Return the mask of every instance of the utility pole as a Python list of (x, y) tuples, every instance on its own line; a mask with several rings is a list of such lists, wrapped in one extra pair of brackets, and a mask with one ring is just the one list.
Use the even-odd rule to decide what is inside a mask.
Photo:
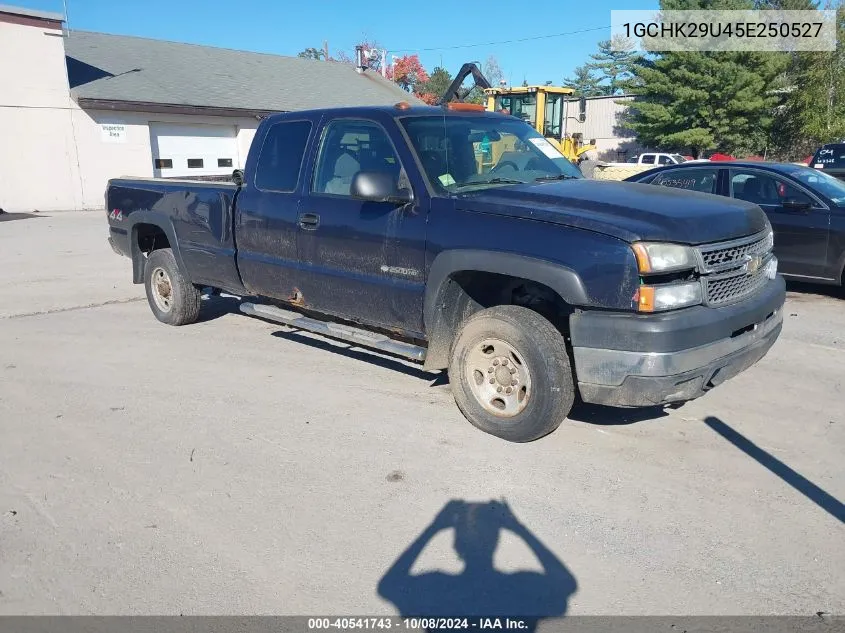
[(70, 28), (68, 11), (67, 4), (67, 0), (63, 0), (63, 4), (65, 23), (67, 30), (69, 36), (70, 34)]
[(381, 74), (385, 79), (387, 75), (387, 50), (382, 48), (381, 55)]
[(323, 45), (324, 62), (325, 61), (329, 61), (329, 53), (328, 44), (327, 40), (324, 40)]

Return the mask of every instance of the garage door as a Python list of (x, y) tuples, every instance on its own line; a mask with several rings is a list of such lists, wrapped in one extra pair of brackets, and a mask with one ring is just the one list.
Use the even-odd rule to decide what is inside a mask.
[(239, 160), (235, 126), (198, 125), (151, 123), (150, 128), (154, 176), (159, 177), (189, 177), (231, 174), (234, 169), (242, 167)]

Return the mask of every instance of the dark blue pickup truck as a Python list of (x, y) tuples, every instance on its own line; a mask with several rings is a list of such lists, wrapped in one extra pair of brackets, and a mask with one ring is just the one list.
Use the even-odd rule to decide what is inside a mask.
[(588, 402), (623, 407), (663, 405), (693, 399), (756, 363), (780, 335), (785, 288), (777, 269), (770, 224), (759, 206), (737, 200), (646, 185), (588, 180), (530, 125), (509, 116), (473, 110), (470, 106), (412, 107), (402, 102), (394, 106), (308, 111), (268, 116), (257, 130), (244, 171), (233, 174), (235, 184), (124, 178), (110, 180), (106, 196), (110, 243), (117, 253), (132, 258), (134, 283), (145, 283), (151, 310), (162, 322), (180, 326), (198, 319), (201, 287), (210, 287), (243, 297), (242, 312), (416, 360), (430, 370), (447, 368), (456, 403), (469, 421), (481, 429), (511, 441), (530, 441), (553, 431), (568, 415), (576, 397)]

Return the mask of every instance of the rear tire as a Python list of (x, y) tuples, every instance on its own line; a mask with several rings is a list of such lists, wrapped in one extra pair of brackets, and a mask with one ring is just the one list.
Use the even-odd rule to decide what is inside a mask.
[(465, 321), (453, 345), (449, 368), (449, 377), (456, 403), (466, 418), (480, 430), (511, 442), (529, 442), (544, 436), (555, 430), (569, 414), (574, 402), (575, 390), (570, 360), (563, 336), (549, 321), (537, 313), (521, 306), (502, 305), (477, 312)]
[(159, 321), (170, 325), (179, 326), (196, 322), (199, 316), (201, 304), (201, 291), (188, 281), (180, 271), (171, 248), (154, 250), (145, 261), (144, 279), (147, 298), (152, 312)]

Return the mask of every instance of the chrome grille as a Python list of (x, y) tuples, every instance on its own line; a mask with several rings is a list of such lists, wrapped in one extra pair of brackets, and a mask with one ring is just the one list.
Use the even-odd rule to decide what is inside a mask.
[(766, 265), (771, 258), (769, 256), (760, 267), (753, 273), (749, 275), (743, 271), (733, 272), (723, 275), (708, 277), (704, 277), (704, 292), (705, 302), (709, 305), (719, 305), (741, 300), (754, 294), (766, 284), (769, 280), (766, 274)]
[[(697, 248), (702, 276), (704, 303), (712, 306), (723, 305), (741, 300), (754, 294), (764, 286), (769, 280), (766, 272), (767, 266), (773, 258), (772, 252), (773, 246), (772, 233), (767, 231), (766, 233), (728, 242), (704, 245)], [(748, 263), (754, 259), (757, 267), (749, 272)]]
[(773, 246), (771, 232), (735, 241), (702, 246), (698, 248), (703, 266), (703, 272), (714, 272), (744, 265), (747, 257), (759, 256), (763, 257), (771, 251)]

